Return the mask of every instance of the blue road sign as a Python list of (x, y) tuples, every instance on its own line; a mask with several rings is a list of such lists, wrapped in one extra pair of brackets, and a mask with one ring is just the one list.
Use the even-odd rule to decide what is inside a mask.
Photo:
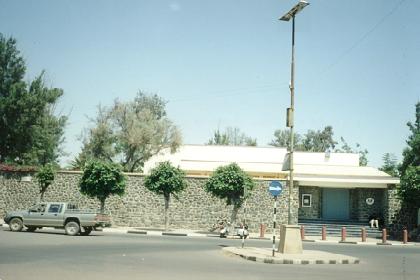
[(270, 191), (271, 195), (276, 196), (280, 195), (281, 192), (283, 187), (280, 181), (271, 181), (269, 185), (269, 193)]

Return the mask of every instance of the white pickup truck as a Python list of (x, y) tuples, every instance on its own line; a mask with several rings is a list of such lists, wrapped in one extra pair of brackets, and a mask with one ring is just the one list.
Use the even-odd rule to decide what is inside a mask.
[(47, 202), (43, 203), (40, 203), (31, 207), (27, 210), (8, 212), (4, 218), (5, 223), (9, 225), (11, 231), (21, 231), (25, 225), (27, 231), (32, 232), (43, 227), (64, 228), (67, 235), (73, 236), (78, 234), (83, 235), (88, 235), (97, 227), (106, 227), (111, 225), (109, 216), (104, 214), (100, 214), (95, 211), (89, 210), (78, 210), (74, 204), (59, 202)]

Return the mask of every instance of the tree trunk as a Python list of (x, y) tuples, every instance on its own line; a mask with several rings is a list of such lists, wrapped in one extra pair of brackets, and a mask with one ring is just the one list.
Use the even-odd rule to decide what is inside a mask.
[(232, 230), (236, 224), (237, 217), (238, 211), (240, 207), (235, 203), (233, 204), (233, 208), (231, 216), (231, 224)]
[(104, 214), (105, 210), (105, 200), (107, 199), (100, 199), (100, 213), (103, 214)]
[(169, 225), (169, 209), (170, 195), (164, 195), (165, 205), (165, 231), (168, 231)]
[(44, 185), (41, 185), (40, 192), (40, 202), (42, 202), (44, 198), (44, 195), (47, 189), (48, 188)]

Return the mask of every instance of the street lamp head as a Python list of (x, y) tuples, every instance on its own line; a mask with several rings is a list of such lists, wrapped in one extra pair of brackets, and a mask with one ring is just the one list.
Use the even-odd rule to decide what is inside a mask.
[(309, 4), (307, 1), (301, 0), (300, 2), (295, 5), (292, 9), (280, 18), (280, 20), (284, 21), (288, 21), (292, 18), (302, 10)]

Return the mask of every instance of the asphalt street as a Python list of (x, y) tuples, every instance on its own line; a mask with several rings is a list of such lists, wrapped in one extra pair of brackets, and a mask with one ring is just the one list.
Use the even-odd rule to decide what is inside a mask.
[[(210, 279), (214, 280), (231, 279), (315, 279), (391, 279), (416, 280), (420, 279), (420, 246), (376, 246), (336, 244), (304, 243), (304, 249), (325, 251), (353, 256), (361, 259), (361, 264), (345, 265), (275, 265), (251, 262), (237, 257), (223, 255), (220, 248), (224, 246), (240, 246), (240, 240), (221, 239), (217, 238), (160, 236), (152, 236), (95, 232), (90, 236), (65, 236), (62, 230), (38, 231), (34, 233), (24, 232), (17, 233), (4, 229), (0, 229), (0, 280), (41, 279), (45, 280), (54, 279), (104, 279)], [(271, 240), (246, 240), (246, 246), (271, 248)]]

